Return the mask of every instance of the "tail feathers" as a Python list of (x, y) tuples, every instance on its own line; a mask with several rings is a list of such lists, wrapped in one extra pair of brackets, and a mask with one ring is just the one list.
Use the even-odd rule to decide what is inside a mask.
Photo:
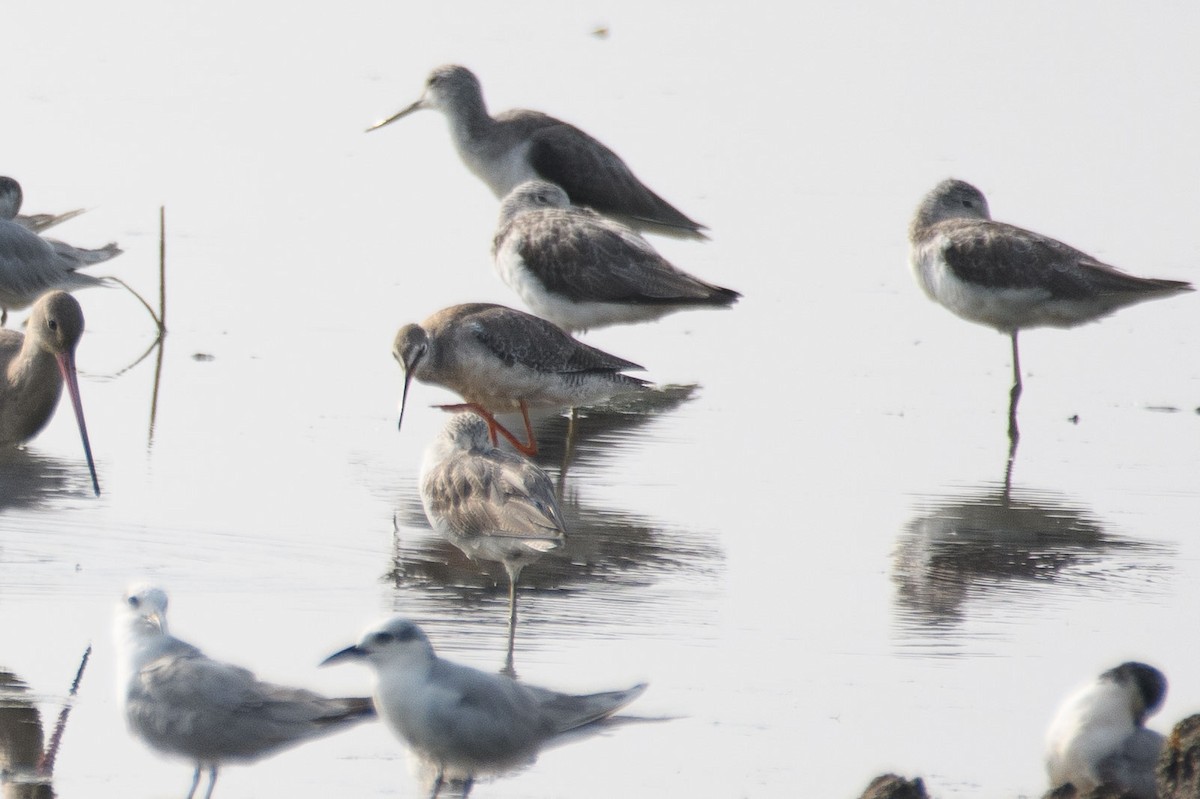
[(1169, 279), (1149, 278), (1128, 274), (1108, 265), (1097, 263), (1086, 264), (1090, 269), (1080, 273), (1083, 283), (1094, 295), (1105, 296), (1118, 296), (1127, 295), (1133, 297), (1155, 298), (1193, 290), (1192, 286), (1189, 282)]
[(64, 242), (52, 239), (45, 239), (52, 247), (57, 255), (75, 262), (78, 267), (84, 267), (109, 260), (123, 253), (119, 246), (115, 243), (110, 243), (101, 248), (95, 249), (78, 248)]
[(315, 720), (318, 724), (326, 726), (338, 726), (349, 723), (374, 719), (377, 715), (372, 699), (365, 697), (346, 697), (327, 700), (329, 706), (326, 714)]
[(648, 233), (652, 233), (678, 239), (704, 241), (710, 240), (706, 226), (683, 217), (684, 221), (669, 221), (661, 219), (653, 219), (646, 215), (625, 215), (609, 211), (604, 214), (625, 222), (635, 228)]
[(646, 690), (648, 684), (642, 683), (625, 690), (598, 693), (587, 695), (569, 695), (543, 689), (536, 689), (541, 710), (550, 721), (555, 733), (562, 733), (607, 718), (633, 701)]
[(86, 212), (86, 209), (76, 209), (60, 214), (49, 214), (19, 215), (13, 220), (32, 232), (38, 233), (70, 220)]

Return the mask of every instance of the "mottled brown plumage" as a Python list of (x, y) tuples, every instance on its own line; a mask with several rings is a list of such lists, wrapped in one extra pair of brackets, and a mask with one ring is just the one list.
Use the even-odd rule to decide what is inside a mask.
[[(392, 353), (405, 372), (400, 415), (402, 422), (407, 393), (413, 378), (454, 390), (487, 420), (494, 436), (498, 431), (528, 455), (536, 452), (527, 411), (531, 408), (576, 408), (644, 387), (646, 381), (622, 373), (641, 366), (579, 342), (548, 321), (504, 306), (481, 303), (450, 306), (432, 315), (420, 324), (407, 324), (397, 332)], [(492, 414), (520, 410), (524, 416), (529, 443), (523, 444), (495, 420)]]

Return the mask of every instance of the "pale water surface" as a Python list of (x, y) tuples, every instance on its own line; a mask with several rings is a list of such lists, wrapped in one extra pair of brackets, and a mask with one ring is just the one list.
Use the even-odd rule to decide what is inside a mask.
[[(651, 413), (589, 419), (563, 487), (571, 546), (527, 569), (515, 663), (522, 678), (568, 690), (652, 683), (631, 711), (676, 720), (631, 727), (546, 753), (532, 770), (477, 787), (477, 796), (854, 796), (883, 769), (923, 775), (938, 796), (1031, 797), (1044, 791), (1040, 736), (1065, 691), (1126, 658), (1155, 663), (1172, 681), (1158, 729), (1200, 709), (1195, 631), (1200, 600), (1200, 355), (1200, 308), (1194, 295), (1140, 306), (1083, 329), (1025, 334), (1021, 443), (1008, 502), (1003, 497), (1009, 354), (1005, 338), (957, 319), (923, 298), (905, 268), (906, 224), (920, 196), (951, 174), (981, 187), (996, 217), (1051, 234), (1138, 274), (1200, 280), (1200, 107), (1196, 4), (1055, 3), (750, 6), (737, 3), (198, 4), (49, 2), (7, 8), (0, 171), (23, 181), (29, 212), (92, 209), (54, 233), (86, 247), (117, 239), (127, 253), (101, 268), (155, 294), (158, 205), (168, 209), (169, 329), (152, 432), (153, 357), (120, 374), (154, 339), (146, 314), (121, 290), (80, 292), (88, 327), (77, 357), (103, 495), (93, 498), (68, 408), (26, 449), (0, 458), (0, 669), (21, 679), (49, 724), (89, 641), (96, 646), (57, 764), (60, 796), (181, 797), (191, 769), (158, 758), (125, 734), (113, 686), (111, 606), (128, 580), (148, 577), (170, 589), (174, 632), (267, 678), (333, 692), (367, 692), (366, 670), (314, 666), (379, 616), (399, 611), (422, 622), (444, 654), (489, 669), (504, 663), (506, 599), (502, 570), (473, 564), (426, 528), (415, 488), (421, 453), (444, 419), (426, 407), (451, 395), (417, 384), (402, 435), (395, 431), (400, 372), (388, 352), (395, 328), (457, 301), (517, 301), (492, 273), (488, 256), (497, 203), (455, 157), (441, 117), (427, 112), (366, 136), (363, 128), (415, 99), (430, 67), (454, 60), (477, 70), (492, 108), (536, 107), (576, 123), (611, 145), (658, 191), (713, 229), (711, 243), (655, 241), (679, 266), (746, 294), (733, 311), (678, 314), (658, 324), (592, 332), (585, 340), (645, 365), (651, 380), (698, 388)], [(223, 774), (217, 797), (416, 796), (402, 747), (377, 723)], [(545, 464), (557, 475), (565, 419), (547, 419)]]

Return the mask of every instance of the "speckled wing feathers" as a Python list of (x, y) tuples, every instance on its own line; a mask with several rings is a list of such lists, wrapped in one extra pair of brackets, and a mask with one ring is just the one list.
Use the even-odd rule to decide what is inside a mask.
[[(499, 306), (473, 313), (467, 323), (472, 334), (501, 360), (509, 365), (517, 363), (541, 372), (558, 373), (619, 372), (630, 369), (643, 369), (637, 364), (614, 356), (575, 340), (551, 323), (533, 316)], [(628, 377), (630, 381), (643, 382), (636, 378)]]
[[(515, 538), (540, 537), (561, 537), (563, 525), (552, 506), (535, 500), (537, 496), (553, 495), (553, 487), (546, 476), (521, 459), (497, 451), (476, 457), (456, 459), (429, 474), (427, 481), (431, 512), (445, 520), (453, 532), (463, 535), (489, 534)], [(489, 501), (490, 497), (501, 501)]]
[[(525, 266), (551, 292), (577, 302), (602, 302), (677, 305), (691, 301), (701, 304), (726, 304), (738, 294), (705, 283), (675, 268), (637, 235), (582, 207), (569, 210), (547, 210), (519, 216), (500, 230), (497, 243), (517, 229), (521, 237), (517, 250)], [(610, 268), (597, 270), (598, 263)]]

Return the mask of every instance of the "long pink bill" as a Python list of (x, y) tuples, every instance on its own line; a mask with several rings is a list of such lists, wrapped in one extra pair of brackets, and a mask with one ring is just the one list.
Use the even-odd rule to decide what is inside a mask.
[(82, 407), (74, 360), (74, 354), (70, 352), (56, 354), (57, 363), (70, 397), (81, 436), (88, 467), (91, 475), (94, 490), (96, 497), (101, 494)]

